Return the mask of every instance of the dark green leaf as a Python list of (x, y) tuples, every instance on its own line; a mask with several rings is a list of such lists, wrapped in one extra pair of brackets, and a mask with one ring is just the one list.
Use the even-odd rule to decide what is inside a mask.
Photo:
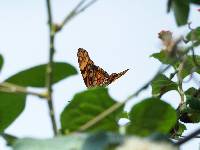
[(123, 111), (123, 113), (122, 111), (120, 115), (119, 113), (119, 119), (122, 118), (130, 119), (129, 118), (129, 113), (125, 111)]
[(190, 0), (191, 3), (195, 4), (200, 5), (200, 1), (198, 0)]
[(158, 53), (155, 53), (150, 56), (151, 57), (152, 57), (158, 60), (162, 63), (165, 64), (169, 64), (174, 65), (175, 60), (171, 57), (170, 57), (166, 51), (163, 50)]
[[(12, 76), (6, 80), (7, 82), (14, 83), (18, 85), (24, 86), (41, 87), (45, 87), (46, 68), (46, 66), (48, 65), (44, 64), (43, 65), (39, 65), (25, 70), (18, 73)], [(71, 65), (66, 63), (60, 62), (57, 62), (53, 63), (53, 65), (54, 70), (53, 71), (53, 83), (59, 82), (61, 80), (67, 77), (77, 74), (77, 72), (75, 68)]]
[(190, 11), (189, 6), (189, 0), (173, 0), (171, 6), (173, 9), (176, 20), (177, 25), (179, 26), (187, 24), (189, 13), (189, 9)]
[(197, 27), (197, 28), (191, 31), (187, 34), (186, 39), (189, 41), (198, 42), (196, 43), (200, 44), (200, 27)]
[(4, 63), (3, 58), (3, 57), (0, 53), (0, 70), (1, 70), (3, 66), (3, 61)]
[(8, 93), (0, 92), (0, 132), (2, 132), (18, 117), (23, 110), (25, 106), (25, 100), (26, 96), (24, 94), (20, 94)]
[(155, 96), (160, 96), (171, 90), (178, 90), (178, 88), (177, 84), (169, 79), (169, 78), (162, 74), (159, 74), (152, 82), (151, 84), (152, 88), (152, 94)]
[[(103, 88), (96, 88), (94, 89), (90, 89), (86, 91), (76, 94), (69, 104), (67, 105), (61, 115), (61, 123), (62, 131), (66, 133), (79, 129), (81, 125), (83, 125), (101, 113), (114, 104), (115, 104), (115, 101), (109, 96), (108, 91), (107, 89)], [(92, 131), (100, 131), (104, 130), (111, 131), (118, 131), (118, 122), (117, 118), (122, 111), (122, 109), (119, 109), (119, 110), (113, 113), (107, 117), (96, 124), (92, 127), (87, 130)]]
[(3, 133), (1, 134), (0, 134), (6, 141), (8, 146), (11, 146), (16, 142), (17, 138), (17, 137), (9, 134)]
[(177, 119), (176, 112), (172, 106), (165, 102), (157, 98), (148, 98), (137, 104), (132, 108), (129, 117), (130, 115), (130, 120), (131, 120), (127, 129), (129, 134), (135, 134), (143, 136), (147, 136), (153, 133), (157, 132), (165, 134), (169, 133), (176, 123)]
[(186, 97), (186, 101), (188, 105), (189, 103), (189, 107), (196, 110), (199, 110), (200, 113), (200, 101), (199, 97), (196, 97), (187, 95)]
[(185, 95), (188, 96), (186, 95), (193, 96), (200, 98), (200, 91), (193, 87), (190, 88), (185, 91)]
[(118, 145), (122, 143), (123, 141), (123, 137), (121, 135), (112, 133), (107, 133), (103, 132), (105, 133), (97, 133), (93, 134), (87, 138), (83, 146), (83, 150), (107, 150), (107, 149), (112, 147), (113, 148)]
[(187, 103), (184, 103), (179, 107), (178, 112), (180, 121), (184, 122), (185, 123), (196, 123), (200, 122), (200, 111), (198, 110), (193, 109), (188, 106)]
[(178, 121), (174, 128), (171, 130), (170, 135), (171, 133), (171, 138), (175, 139), (179, 139), (180, 137), (186, 129), (187, 129), (185, 125)]
[(84, 142), (86, 138), (89, 135), (81, 134), (75, 135), (77, 134), (63, 137), (57, 137), (50, 139), (36, 139), (28, 138), (20, 139), (15, 142), (13, 146), (13, 150), (81, 150)]
[[(192, 56), (190, 55), (188, 55), (185, 61), (183, 69), (181, 71), (181, 76), (183, 79), (192, 73), (195, 72), (200, 74), (200, 70), (198, 69), (193, 70), (195, 69), (193, 68), (196, 68), (196, 63), (195, 65), (194, 60)], [(198, 64), (200, 64), (200, 56), (196, 55), (195, 54), (195, 58)], [(179, 67), (178, 63), (175, 68), (178, 68)]]

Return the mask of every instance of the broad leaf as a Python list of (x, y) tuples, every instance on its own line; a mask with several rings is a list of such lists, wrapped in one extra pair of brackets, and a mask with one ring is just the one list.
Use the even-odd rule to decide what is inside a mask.
[(199, 42), (200, 44), (200, 27), (197, 27), (197, 28), (191, 31), (187, 34), (186, 38), (188, 41)]
[(171, 90), (177, 90), (178, 88), (177, 84), (169, 79), (169, 78), (162, 74), (159, 74), (152, 82), (151, 84), (152, 88), (152, 94), (155, 96), (161, 96), (167, 92)]
[[(76, 94), (69, 104), (67, 105), (61, 115), (61, 124), (62, 130), (65, 134), (66, 133), (78, 130), (80, 127), (104, 111), (111, 106), (116, 103), (113, 99), (109, 96), (108, 91), (106, 88), (96, 88), (94, 89), (90, 89), (86, 91)], [(105, 131), (103, 130), (112, 131), (118, 131), (118, 122), (117, 117), (121, 114), (122, 110), (123, 109), (119, 109), (115, 112), (114, 112), (96, 124), (87, 130), (92, 131)]]
[(170, 57), (166, 51), (163, 50), (158, 53), (155, 53), (150, 56), (151, 57), (152, 57), (160, 61), (161, 63), (165, 64), (169, 64), (173, 65), (175, 61), (172, 57)]
[(23, 110), (25, 106), (25, 100), (26, 96), (24, 94), (20, 94), (8, 93), (0, 92), (0, 132), (2, 132), (18, 117)]
[[(35, 66), (34, 67), (27, 69), (16, 74), (12, 76), (5, 81), (9, 82), (14, 83), (18, 85), (24, 86), (41, 87), (45, 87), (45, 85), (46, 79), (45, 81), (46, 75), (46, 64), (41, 65)], [(53, 83), (59, 82), (61, 80), (67, 77), (77, 74), (77, 72), (75, 68), (71, 65), (63, 62), (56, 62), (54, 63), (53, 64)]]
[(4, 62), (3, 57), (0, 53), (0, 71), (1, 71), (3, 64), (3, 60)]
[(176, 111), (172, 106), (165, 102), (157, 98), (148, 98), (137, 104), (132, 108), (129, 116), (130, 120), (131, 120), (127, 129), (129, 135), (130, 134), (135, 134), (143, 136), (147, 136), (153, 133), (157, 132), (165, 134), (168, 134), (172, 128), (173, 128), (176, 123), (177, 120)]
[(199, 110), (200, 113), (200, 90), (195, 89), (195, 88), (192, 87), (190, 88), (185, 92), (186, 98), (186, 103), (190, 105), (188, 106), (193, 109)]
[(81, 150), (84, 142), (87, 136), (83, 134), (78, 134), (80, 135), (74, 135), (63, 137), (57, 137), (50, 139), (36, 139), (28, 138), (20, 139), (15, 142), (13, 146), (13, 150)]
[(186, 104), (188, 103), (184, 103), (180, 106), (179, 107), (178, 112), (180, 121), (184, 122), (185, 123), (196, 123), (200, 122), (200, 111), (195, 109), (193, 109)]
[(189, 7), (189, 0), (173, 0), (171, 6), (173, 9), (177, 25), (179, 26), (187, 24), (189, 13), (190, 8)]
[[(194, 61), (193, 56), (189, 55), (188, 55), (185, 61), (183, 69), (181, 71), (181, 76), (183, 79), (192, 73), (195, 72), (200, 74), (200, 70), (195, 67), (197, 66)], [(200, 56), (196, 55), (194, 56), (197, 63), (200, 64)], [(178, 68), (179, 67), (178, 63), (175, 68)]]

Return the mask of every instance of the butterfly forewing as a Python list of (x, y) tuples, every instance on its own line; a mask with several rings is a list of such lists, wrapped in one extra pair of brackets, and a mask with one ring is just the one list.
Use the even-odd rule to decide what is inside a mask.
[(106, 86), (113, 82), (115, 80), (119, 78), (123, 75), (128, 71), (128, 69), (122, 72), (118, 73), (112, 73), (110, 76), (108, 73), (98, 66), (96, 66), (92, 60), (91, 60), (87, 51), (81, 48), (79, 48), (77, 53), (79, 66), (82, 76), (86, 86), (89, 88), (92, 87), (102, 86)]

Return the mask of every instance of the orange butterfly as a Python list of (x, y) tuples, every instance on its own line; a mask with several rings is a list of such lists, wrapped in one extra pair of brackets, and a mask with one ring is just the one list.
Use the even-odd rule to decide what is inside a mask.
[(127, 69), (119, 73), (112, 73), (110, 76), (108, 73), (98, 66), (96, 66), (92, 60), (90, 58), (88, 53), (85, 49), (81, 48), (79, 48), (77, 54), (79, 66), (82, 76), (86, 86), (89, 88), (93, 87), (102, 86), (106, 86), (110, 84), (114, 81), (119, 78), (126, 73), (129, 69)]

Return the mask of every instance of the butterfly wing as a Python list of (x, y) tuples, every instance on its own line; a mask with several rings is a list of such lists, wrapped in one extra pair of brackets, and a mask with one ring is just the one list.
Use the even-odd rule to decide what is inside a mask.
[(113, 82), (117, 79), (124, 75), (129, 69), (127, 69), (119, 73), (112, 73), (109, 77), (109, 84)]
[(78, 59), (79, 67), (85, 84), (88, 88), (93, 87), (100, 86), (104, 86), (108, 84), (109, 80), (109, 74), (101, 68), (100, 67), (95, 65), (93, 61), (91, 60), (87, 51), (79, 47), (77, 55)]

